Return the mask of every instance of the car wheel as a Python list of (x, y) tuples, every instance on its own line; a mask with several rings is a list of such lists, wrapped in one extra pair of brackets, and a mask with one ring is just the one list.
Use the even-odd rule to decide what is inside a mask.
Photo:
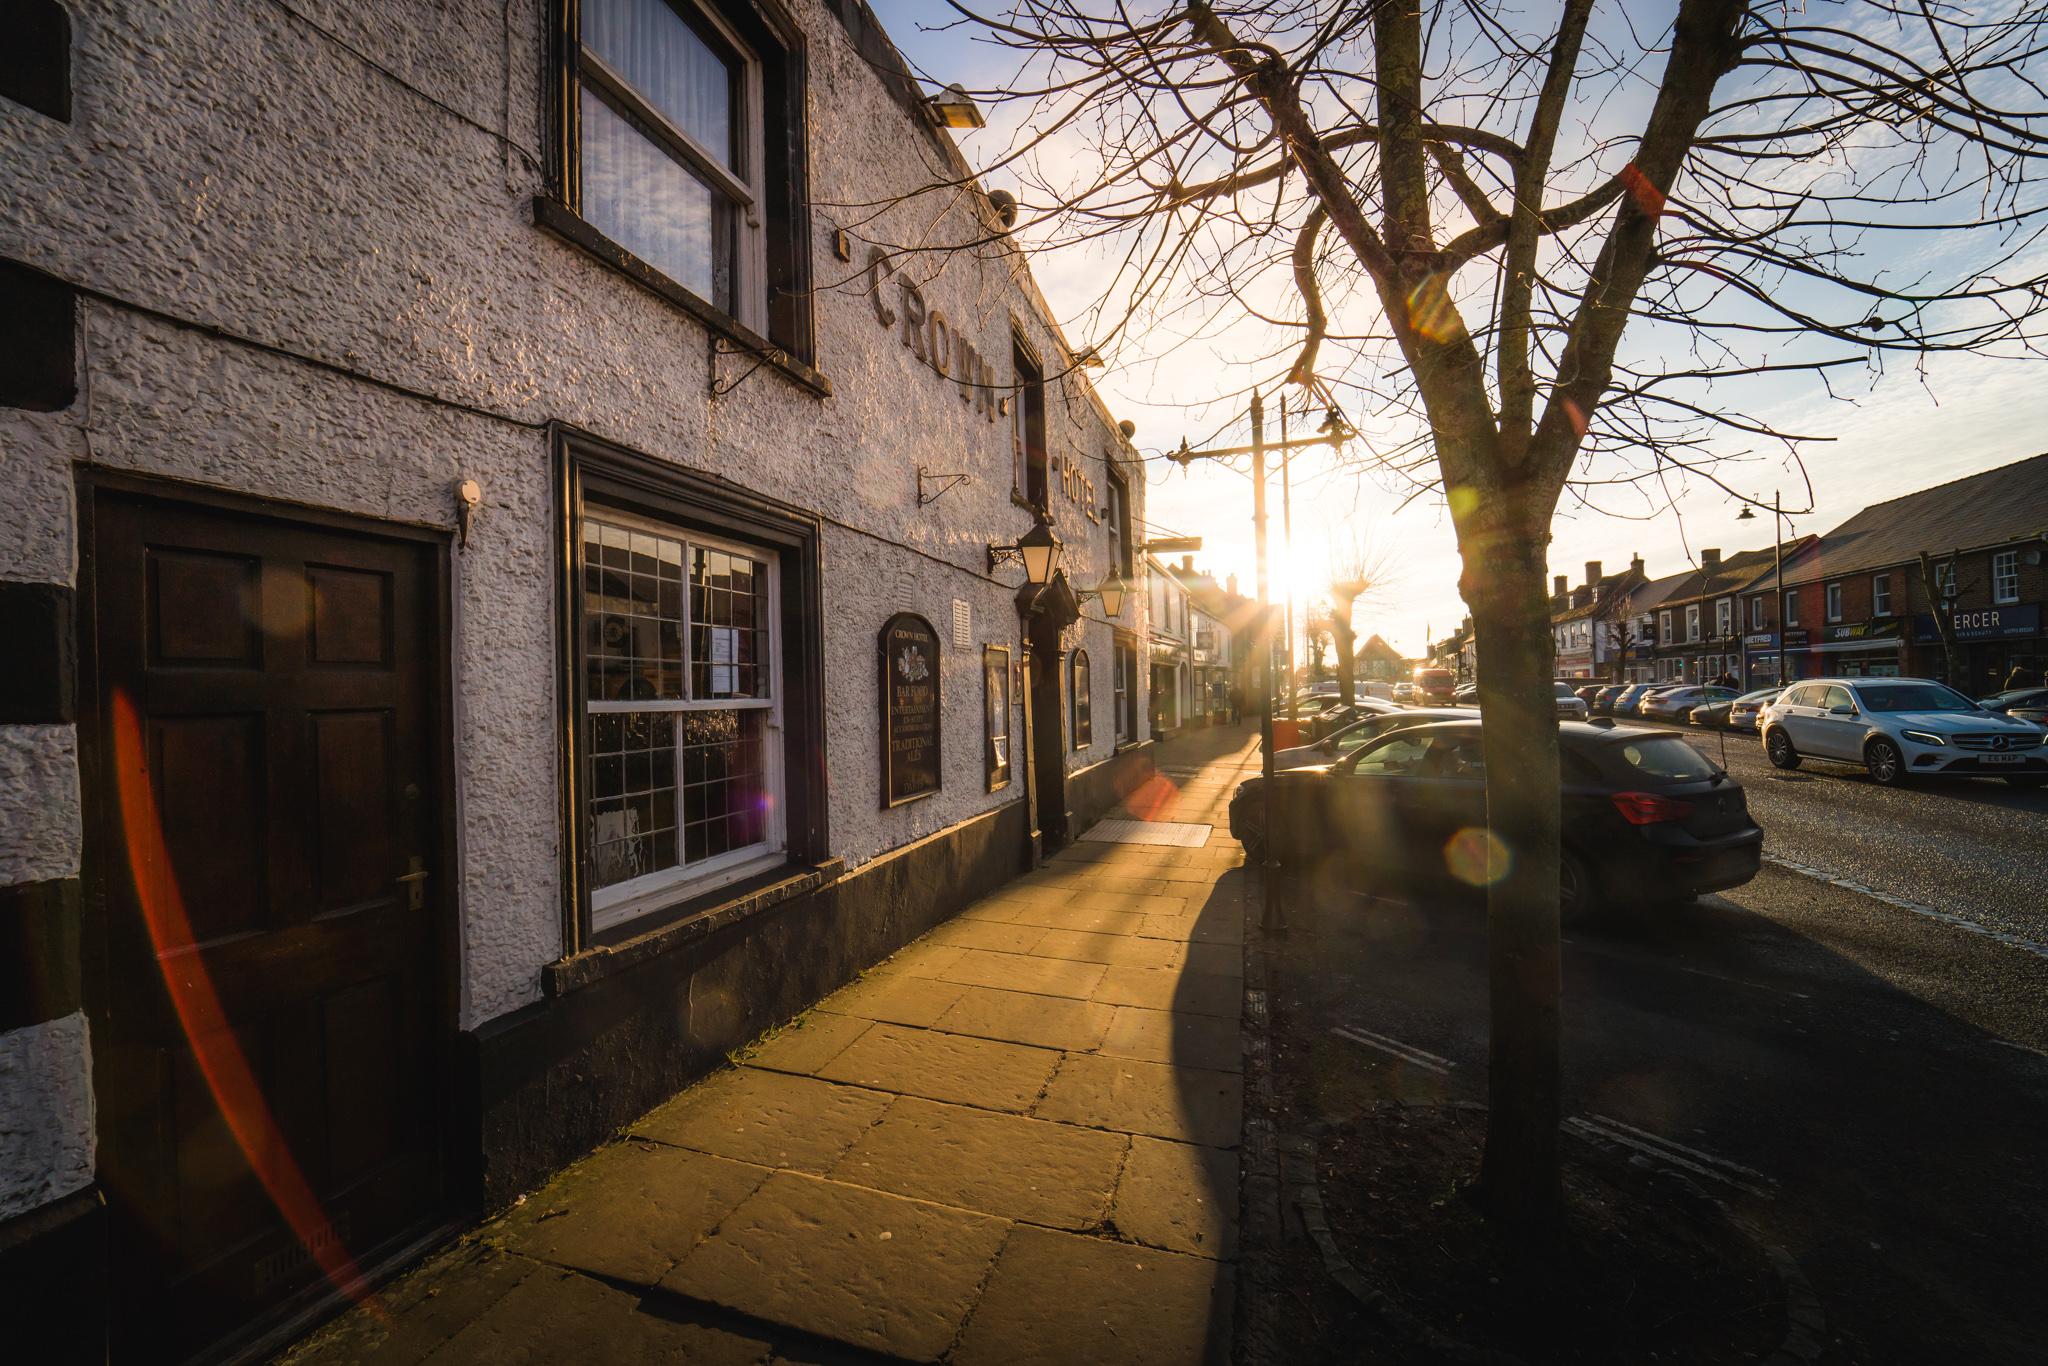
[(1801, 757), (1793, 746), (1789, 738), (1782, 729), (1773, 729), (1766, 735), (1765, 746), (1768, 758), (1774, 767), (1785, 770), (1797, 769), (1801, 762)]
[(1878, 738), (1869, 742), (1864, 753), (1867, 771), (1874, 782), (1884, 786), (1898, 786), (1905, 780), (1906, 770), (1901, 753), (1896, 745), (1888, 739)]
[(1599, 910), (1599, 889), (1589, 867), (1581, 857), (1570, 849), (1561, 849), (1560, 854), (1560, 916), (1564, 921), (1580, 921), (1588, 918)]
[(2036, 789), (2048, 787), (2048, 776), (2036, 775), (2006, 775), (2003, 781), (2012, 786), (2025, 789)]

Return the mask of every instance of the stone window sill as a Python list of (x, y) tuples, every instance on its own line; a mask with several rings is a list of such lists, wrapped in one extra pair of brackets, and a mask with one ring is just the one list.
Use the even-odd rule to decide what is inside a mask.
[(636, 920), (602, 936), (591, 947), (543, 967), (543, 985), (548, 995), (559, 997), (709, 936), (836, 881), (844, 872), (843, 860), (834, 858), (812, 864), (794, 863)]
[(532, 202), (535, 225), (566, 242), (692, 317), (743, 355), (772, 368), (819, 397), (831, 397), (834, 389), (829, 379), (814, 367), (795, 357), (626, 250), (565, 205), (550, 196), (537, 195)]

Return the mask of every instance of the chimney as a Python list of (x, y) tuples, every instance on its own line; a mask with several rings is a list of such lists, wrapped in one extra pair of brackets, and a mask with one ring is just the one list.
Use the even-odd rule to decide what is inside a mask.
[(1236, 574), (1232, 574), (1227, 577), (1226, 584), (1227, 592), (1234, 597), (1238, 595), (1238, 580)]
[(1563, 574), (1554, 575), (1554, 586), (1553, 595), (1560, 598), (1566, 595), (1568, 587), (1568, 576)]
[(1644, 570), (1644, 562), (1638, 552), (1632, 556), (1630, 564), (1631, 572), (1637, 575), (1643, 574)]
[(1183, 573), (1190, 576), (1194, 574), (1194, 569), (1192, 555), (1184, 555), (1182, 558), (1181, 568)]
[(1585, 563), (1586, 581), (1588, 587), (1597, 587), (1602, 575), (1602, 566), (1600, 561), (1590, 561)]
[(1710, 573), (1718, 569), (1721, 558), (1721, 553), (1719, 549), (1703, 549), (1700, 554), (1700, 558), (1702, 571)]

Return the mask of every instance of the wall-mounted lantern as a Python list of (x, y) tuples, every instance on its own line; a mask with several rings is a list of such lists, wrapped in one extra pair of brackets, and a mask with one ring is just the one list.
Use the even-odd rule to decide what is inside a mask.
[(957, 84), (950, 84), (937, 94), (927, 98), (926, 105), (935, 123), (943, 127), (958, 129), (979, 129), (985, 126), (985, 119), (974, 100)]
[(999, 565), (1008, 562), (1022, 563), (1027, 581), (1031, 586), (1043, 586), (1050, 582), (1058, 569), (1063, 547), (1046, 522), (1040, 520), (1012, 546), (990, 546), (987, 552), (990, 573)]
[(1077, 599), (1083, 601), (1093, 597), (1100, 600), (1105, 616), (1112, 619), (1119, 618), (1127, 586), (1113, 568), (1096, 588), (1078, 594)]

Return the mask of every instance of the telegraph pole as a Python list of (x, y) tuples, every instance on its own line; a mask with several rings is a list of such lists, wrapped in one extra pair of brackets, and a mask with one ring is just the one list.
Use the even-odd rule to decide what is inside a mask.
[(1265, 832), (1270, 842), (1270, 786), (1274, 774), (1273, 679), (1274, 653), (1271, 628), (1267, 525), (1268, 521), (1265, 469), (1264, 414), (1262, 396), (1255, 390), (1250, 401), (1252, 476), (1254, 495), (1254, 516), (1257, 601), (1259, 606), (1259, 633), (1263, 656), (1261, 694), (1262, 775), (1266, 780), (1263, 789), (1267, 808)]
[(1286, 716), (1292, 722), (1297, 715), (1293, 683), (1297, 665), (1294, 608), (1295, 585), (1292, 578), (1293, 567), (1291, 529), (1290, 444), (1288, 440), (1288, 421), (1287, 402), (1284, 393), (1281, 400), (1280, 427), (1281, 472), (1283, 509), (1283, 544), (1289, 557), (1289, 576), (1285, 609)]

